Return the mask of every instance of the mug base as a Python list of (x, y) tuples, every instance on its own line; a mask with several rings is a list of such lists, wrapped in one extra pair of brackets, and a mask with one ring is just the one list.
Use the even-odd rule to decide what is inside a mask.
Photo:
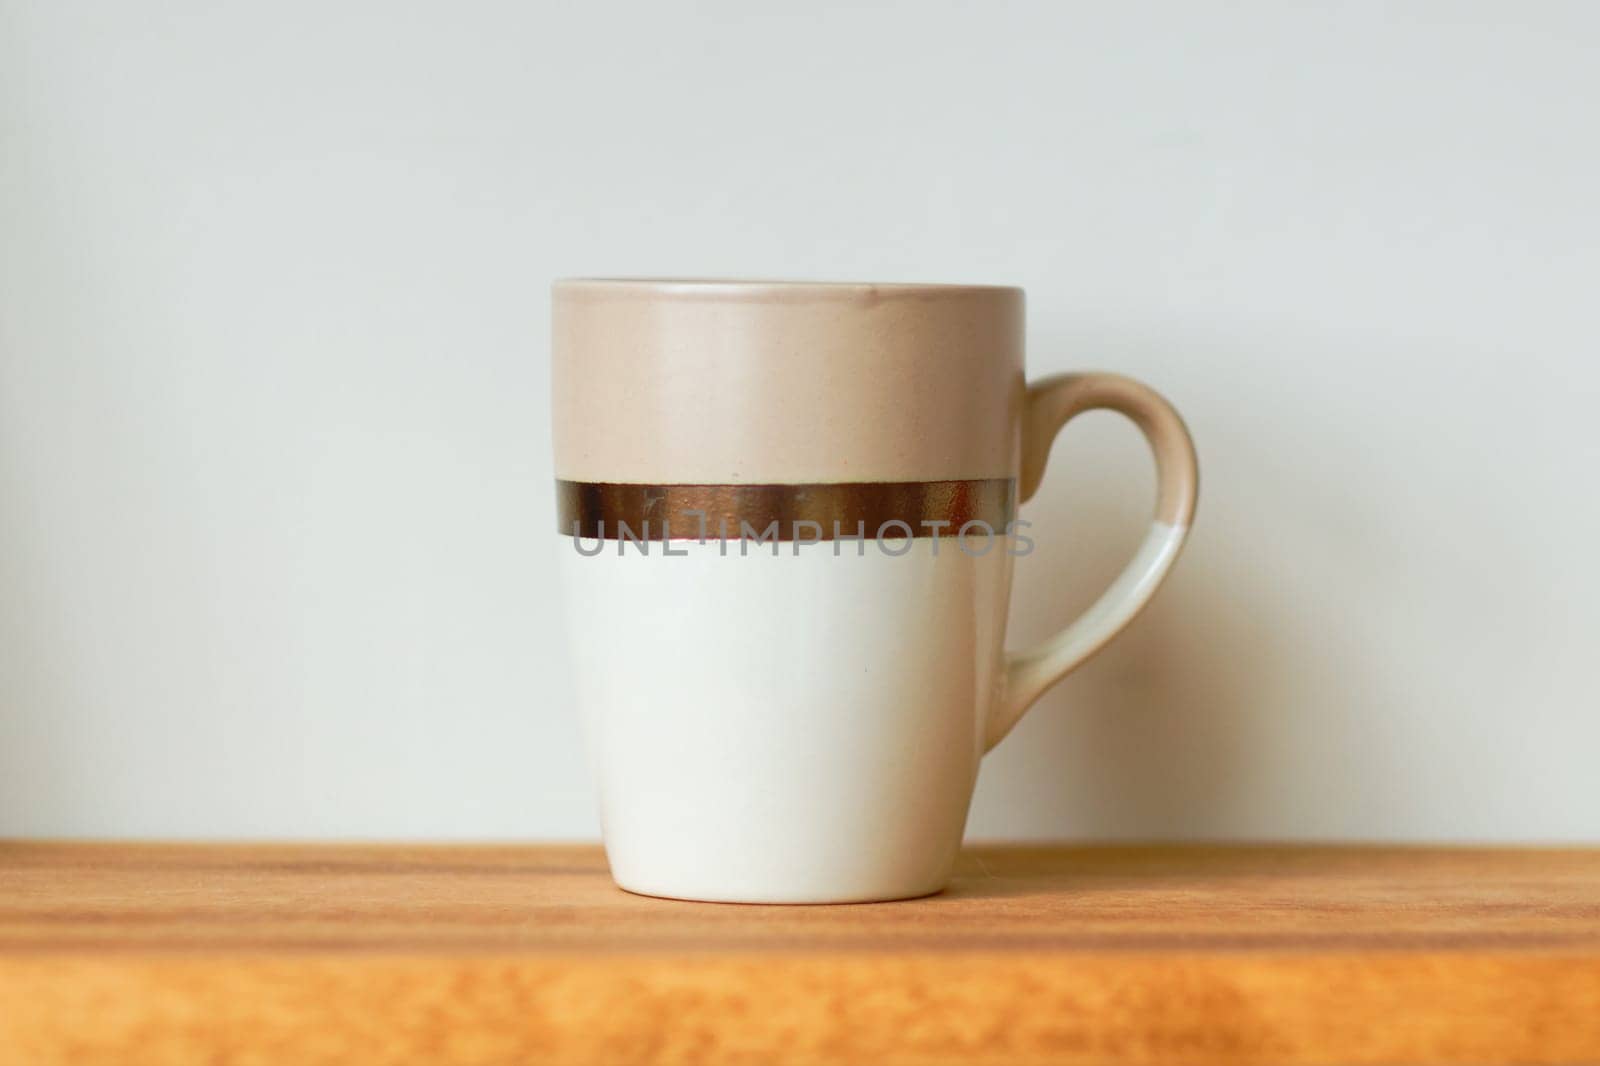
[(861, 892), (791, 891), (731, 891), (671, 889), (666, 887), (629, 883), (614, 879), (617, 886), (630, 894), (652, 898), (689, 902), (726, 904), (803, 906), (808, 905), (840, 905), (897, 901), (930, 897), (943, 892), (947, 886), (943, 883), (930, 887)]

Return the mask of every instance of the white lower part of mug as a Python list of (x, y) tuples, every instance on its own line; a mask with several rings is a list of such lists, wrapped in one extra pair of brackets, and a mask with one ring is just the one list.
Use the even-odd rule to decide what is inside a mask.
[(576, 687), (596, 781), (605, 843), (614, 878), (627, 891), (684, 899), (762, 903), (851, 902), (916, 897), (944, 887), (958, 851), (1000, 675), (1012, 545), (1002, 536), (979, 558), (953, 538), (811, 545), (753, 545), (677, 542), (670, 557), (654, 542), (647, 557), (609, 541), (593, 558), (582, 555), (571, 537), (558, 536)]

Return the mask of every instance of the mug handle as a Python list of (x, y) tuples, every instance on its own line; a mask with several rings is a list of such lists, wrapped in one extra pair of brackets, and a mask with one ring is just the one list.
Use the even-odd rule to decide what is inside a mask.
[(1047, 377), (1027, 387), (1023, 419), (1019, 502), (1028, 500), (1038, 488), (1052, 443), (1063, 426), (1078, 413), (1103, 408), (1121, 413), (1135, 422), (1148, 440), (1156, 461), (1158, 490), (1155, 516), (1150, 530), (1131, 562), (1077, 621), (1033, 649), (1005, 656), (1003, 685), (987, 725), (985, 751), (990, 750), (1009, 733), (1026, 710), (1047, 690), (1090, 657), (1127, 626), (1152, 597), (1174, 563), (1187, 536), (1197, 501), (1198, 467), (1192, 439), (1176, 410), (1154, 390), (1126, 376), (1094, 371)]

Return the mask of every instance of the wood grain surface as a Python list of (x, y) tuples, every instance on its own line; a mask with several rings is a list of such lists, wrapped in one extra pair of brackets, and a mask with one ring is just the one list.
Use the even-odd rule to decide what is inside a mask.
[(1309, 847), (970, 848), (949, 892), (916, 902), (825, 907), (738, 906), (651, 900), (616, 890), (597, 847), (580, 846), (132, 845), (0, 842), (0, 1064), (503, 1064), (536, 1062), (771, 1063), (1139, 1062), (1405, 1063), (1600, 1062), (1600, 851)]

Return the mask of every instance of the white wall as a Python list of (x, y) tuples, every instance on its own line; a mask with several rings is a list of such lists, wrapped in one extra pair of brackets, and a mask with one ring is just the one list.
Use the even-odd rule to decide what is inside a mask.
[[(1597, 500), (1600, 303), (1600, 6), (1580, 3), (844, 5), (332, 4), (7, 3), (0, 21), (0, 834), (568, 837), (595, 833), (551, 584), (546, 284), (562, 273), (692, 274), (1017, 283), (1029, 288), (1033, 372), (1105, 366), (1147, 378), (1185, 409), (1203, 453), (1199, 529), (1171, 585), (1127, 636), (1049, 697), (987, 764), (971, 825), (973, 835), (1600, 839), (1600, 505)], [(1031, 520), (1060, 534), (1020, 566), (1017, 638), (1039, 637), (1088, 600), (1139, 537), (1153, 480), (1135, 432), (1097, 415), (1065, 434)]]

